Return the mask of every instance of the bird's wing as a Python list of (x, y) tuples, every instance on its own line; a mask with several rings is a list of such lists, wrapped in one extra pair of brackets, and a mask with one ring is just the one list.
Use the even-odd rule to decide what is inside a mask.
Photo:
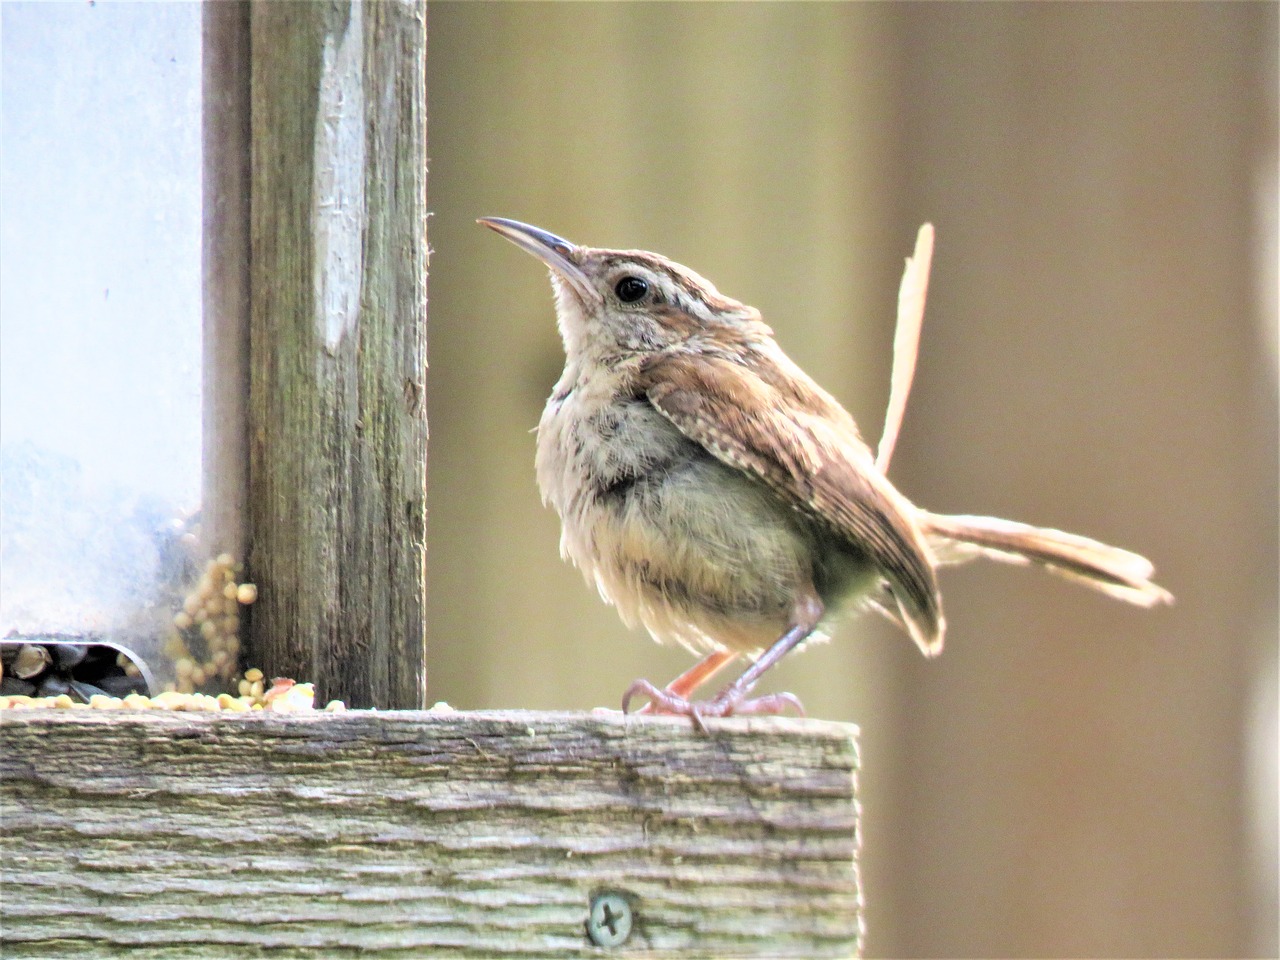
[[(757, 355), (750, 360), (756, 368), (729, 358), (679, 353), (657, 355), (644, 365), (640, 383), (653, 406), (684, 434), (726, 464), (758, 478), (794, 508), (814, 518), (867, 556), (888, 580), (912, 637), (928, 656), (940, 652), (944, 630), (938, 589), (928, 547), (914, 520), (914, 509), (876, 469), (870, 450), (859, 440), (849, 414), (779, 353), (777, 358)], [(779, 360), (790, 366), (779, 371)]]

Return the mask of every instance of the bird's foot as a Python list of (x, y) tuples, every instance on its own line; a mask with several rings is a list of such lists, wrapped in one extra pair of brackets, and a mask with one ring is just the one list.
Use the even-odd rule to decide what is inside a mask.
[(795, 695), (788, 693), (776, 693), (749, 699), (740, 691), (731, 686), (711, 700), (691, 701), (669, 691), (657, 687), (647, 680), (638, 679), (625, 692), (622, 702), (622, 712), (628, 714), (631, 700), (638, 695), (646, 698), (649, 702), (637, 712), (642, 713), (683, 716), (689, 717), (698, 729), (705, 732), (704, 718), (754, 714), (779, 715), (792, 708), (801, 716), (806, 715), (802, 703)]

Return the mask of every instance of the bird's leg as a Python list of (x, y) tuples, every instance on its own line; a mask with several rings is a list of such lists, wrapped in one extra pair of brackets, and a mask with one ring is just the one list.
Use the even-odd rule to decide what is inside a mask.
[[(760, 677), (779, 660), (811, 634), (820, 620), (824, 609), (816, 595), (808, 594), (798, 601), (789, 628), (740, 677), (710, 700), (693, 702), (671, 690), (660, 690), (646, 680), (637, 680), (627, 690), (623, 699), (623, 713), (627, 712), (630, 701), (635, 695), (644, 695), (649, 701), (649, 712), (689, 716), (698, 727), (702, 728), (702, 718), (758, 713), (777, 714), (791, 707), (803, 715), (803, 706), (794, 695), (787, 693), (772, 694), (754, 699), (745, 699)], [(701, 663), (687, 673), (693, 673), (701, 667)]]
[[(687, 700), (697, 688), (707, 681), (736, 657), (736, 652), (721, 650), (709, 654), (667, 685), (664, 692), (675, 697)], [(642, 714), (656, 712), (652, 701), (635, 712)]]

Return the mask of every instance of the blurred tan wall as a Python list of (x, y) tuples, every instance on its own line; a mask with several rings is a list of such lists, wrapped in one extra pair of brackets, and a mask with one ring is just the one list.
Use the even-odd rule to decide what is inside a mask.
[(789, 353), (849, 406), (873, 440), (881, 428), (897, 280), (918, 223), (932, 218), (939, 234), (921, 362), (893, 477), (909, 496), (936, 510), (995, 513), (1076, 530), (1149, 553), (1179, 603), (1169, 610), (1139, 612), (1029, 572), (978, 565), (945, 575), (949, 649), (931, 664), (883, 624), (864, 618), (777, 669), (770, 687), (798, 692), (813, 715), (856, 721), (863, 729), (869, 951), (889, 955), (1274, 955), (1277, 463), (1274, 326), (1257, 292), (1275, 284), (1273, 226), (1262, 226), (1264, 173), (1275, 166), (1275, 5), (478, 5), (437, 2), (430, 7), (431, 210), (429, 695), (461, 707), (587, 708), (614, 704), (632, 678), (670, 679), (691, 659), (629, 632), (557, 556), (558, 521), (537, 502), (531, 432), (561, 362), (545, 272), (472, 221), (479, 215), (515, 216), (585, 243), (657, 249), (708, 276), (725, 292), (759, 306)]

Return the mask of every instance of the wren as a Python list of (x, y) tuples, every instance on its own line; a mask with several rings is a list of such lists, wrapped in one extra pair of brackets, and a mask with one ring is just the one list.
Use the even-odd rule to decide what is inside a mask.
[[(855, 605), (875, 608), (900, 625), (927, 657), (941, 652), (945, 630), (937, 567), (979, 556), (1040, 566), (1125, 601), (1148, 607), (1172, 598), (1152, 581), (1153, 565), (1135, 553), (1060, 531), (987, 517), (940, 515), (916, 507), (892, 485), (847, 410), (784, 354), (756, 309), (723, 295), (696, 272), (651, 252), (588, 248), (518, 221), (485, 217), (480, 221), (549, 266), (566, 365), (542, 413), (537, 434), (536, 475), (542, 495), (562, 519), (561, 549), (630, 626), (643, 625), (657, 641), (679, 643), (704, 658), (664, 689), (639, 679), (624, 694), (623, 710), (640, 694), (653, 712), (687, 715), (700, 727), (704, 717), (801, 709), (790, 693), (748, 699), (755, 682), (782, 656), (819, 632), (835, 613)], [(753, 660), (744, 673), (710, 700), (692, 701), (694, 689), (740, 654)]]

